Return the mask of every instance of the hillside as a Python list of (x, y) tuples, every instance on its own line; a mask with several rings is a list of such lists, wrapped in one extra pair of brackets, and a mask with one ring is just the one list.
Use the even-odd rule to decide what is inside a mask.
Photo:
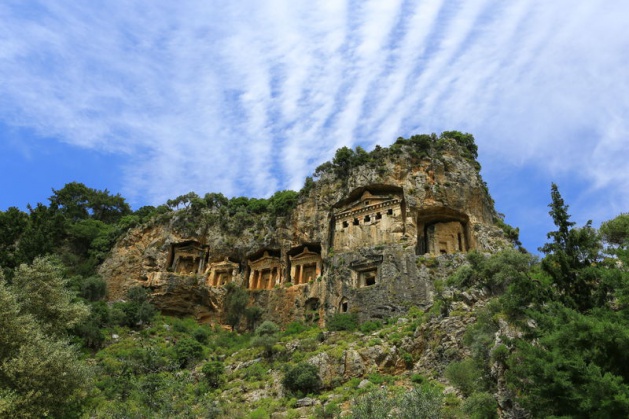
[(576, 227), (556, 185), (551, 186), (549, 213), (555, 225), (539, 259), (518, 247), (518, 230), (502, 223), (479, 172), (474, 141), (470, 134), (447, 132), (440, 135), (418, 135), (372, 151), (339, 149), (331, 162), (322, 164), (299, 192), (280, 191), (267, 199), (186, 194), (157, 207), (144, 207), (133, 212), (122, 197), (74, 183), (53, 191), (49, 205), (38, 204), (25, 213), (12, 207), (0, 215), (0, 417), (181, 418), (419, 418), (628, 417), (629, 411), (629, 214), (621, 214), (595, 230), (590, 223)]

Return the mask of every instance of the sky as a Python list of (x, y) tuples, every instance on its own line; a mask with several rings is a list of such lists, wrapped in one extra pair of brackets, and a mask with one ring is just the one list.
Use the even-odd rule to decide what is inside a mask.
[(318, 165), (332, 158), (337, 148), (387, 146), (400, 137), (451, 130), (473, 133), (478, 145), (483, 177), (504, 221), (519, 228), (525, 248), (535, 253), (553, 227), (548, 211), (551, 182), (556, 182), (577, 226), (592, 220), (595, 227), (629, 209), (629, 29), (629, 2), (602, 0), (462, 0), (258, 1), (180, 0), (172, 3), (147, 0), (3, 0), (0, 4), (0, 184), (0, 211), (46, 201), (53, 191), (72, 181), (123, 195), (133, 207), (157, 205), (186, 192), (221, 192), (228, 196), (267, 197), (279, 189), (299, 189)]

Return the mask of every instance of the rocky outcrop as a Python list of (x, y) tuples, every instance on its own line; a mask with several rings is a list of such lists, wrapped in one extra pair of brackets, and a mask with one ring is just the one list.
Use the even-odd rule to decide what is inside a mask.
[(249, 290), (251, 304), (263, 308), (263, 318), (286, 324), (295, 320), (323, 324), (329, 315), (339, 312), (356, 313), (362, 320), (402, 315), (412, 306), (425, 307), (431, 303), (435, 270), (426, 267), (425, 260), (443, 258), (454, 261), (437, 275), (444, 276), (457, 266), (455, 255), (474, 250), (492, 252), (508, 245), (500, 229), (494, 226), (495, 210), (476, 164), (454, 140), (442, 139), (437, 150), (417, 150), (409, 143), (386, 149), (379, 148), (370, 154), (371, 158), (341, 173), (331, 164), (319, 173), (319, 178), (300, 192), (298, 204), (287, 216), (277, 217), (268, 213), (240, 212), (231, 213), (219, 204), (188, 208), (160, 215), (147, 224), (132, 230), (118, 242), (99, 271), (108, 283), (109, 299), (122, 299), (130, 287), (140, 285), (151, 290), (153, 300), (161, 310), (171, 313), (193, 315), (201, 320), (221, 321), (224, 284), (232, 282)]

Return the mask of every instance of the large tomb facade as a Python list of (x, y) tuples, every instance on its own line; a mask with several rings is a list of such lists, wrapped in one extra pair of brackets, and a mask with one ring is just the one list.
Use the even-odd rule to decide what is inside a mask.
[(207, 285), (214, 287), (221, 287), (233, 281), (238, 274), (239, 264), (231, 261), (227, 256), (224, 260), (216, 262), (210, 263), (208, 269)]
[(402, 239), (405, 231), (405, 208), (402, 189), (398, 187), (383, 185), (374, 185), (366, 188), (360, 188), (354, 191), (345, 199), (335, 205), (333, 242), (331, 244), (336, 250), (352, 250), (358, 248), (398, 242)]
[(290, 272), (291, 282), (295, 285), (305, 284), (314, 280), (322, 274), (322, 259), (320, 253), (312, 251), (305, 245), (300, 253), (293, 256), (289, 254), (290, 266)]
[(167, 264), (168, 268), (173, 272), (184, 275), (195, 274), (200, 274), (204, 272), (209, 253), (207, 245), (202, 245), (198, 242), (193, 240), (171, 244)]
[(249, 268), (249, 274), (248, 283), (249, 289), (255, 290), (260, 289), (272, 289), (276, 284), (280, 284), (282, 276), (281, 262), (279, 257), (271, 254), (266, 249), (262, 256), (253, 260), (249, 260), (248, 264)]

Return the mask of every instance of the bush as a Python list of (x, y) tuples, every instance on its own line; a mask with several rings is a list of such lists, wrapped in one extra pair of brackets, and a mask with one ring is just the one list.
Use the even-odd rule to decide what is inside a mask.
[(224, 364), (220, 361), (209, 361), (203, 365), (201, 370), (204, 375), (209, 386), (213, 388), (217, 388), (220, 386), (224, 372)]
[(97, 301), (103, 299), (106, 295), (106, 282), (102, 278), (93, 276), (85, 279), (81, 287), (81, 296), (87, 300), (92, 301)]
[(389, 397), (388, 392), (385, 390), (380, 389), (363, 395), (356, 399), (353, 404), (350, 417), (352, 419), (365, 419), (384, 418), (389, 417), (389, 414), (394, 406), (395, 401)]
[(128, 290), (127, 297), (129, 301), (115, 304), (111, 314), (111, 320), (119, 325), (133, 327), (140, 326), (151, 321), (156, 313), (154, 306), (148, 300), (148, 292), (142, 287), (134, 287)]
[(442, 417), (442, 401), (443, 397), (441, 392), (437, 388), (426, 386), (414, 388), (403, 395), (399, 403), (399, 408), (400, 412), (399, 419), (438, 419)]
[(328, 330), (333, 331), (343, 331), (341, 330), (350, 331), (355, 331), (358, 326), (358, 318), (356, 314), (352, 313), (338, 313), (333, 315), (327, 323)]
[(321, 387), (321, 380), (319, 376), (317, 367), (306, 362), (302, 362), (288, 369), (282, 382), (283, 386), (289, 391), (297, 394), (298, 395), (304, 395), (317, 392)]
[(495, 399), (491, 394), (484, 392), (476, 392), (464, 401), (462, 409), (471, 419), (490, 419), (497, 418), (497, 403)]
[(308, 329), (308, 327), (301, 322), (297, 321), (295, 321), (290, 323), (286, 326), (285, 333), (284, 331), (285, 335), (291, 335), (298, 334)]
[(265, 354), (269, 358), (273, 353), (273, 346), (277, 343), (278, 339), (279, 327), (274, 323), (270, 321), (265, 321), (256, 329), (254, 338), (252, 340), (252, 346), (256, 347), (260, 347), (264, 348)]
[(209, 333), (207, 329), (203, 327), (198, 327), (193, 331), (192, 335), (195, 340), (202, 344), (207, 344), (208, 342)]
[(477, 388), (482, 374), (475, 364), (474, 360), (470, 358), (458, 362), (454, 362), (448, 365), (445, 371), (445, 375), (448, 380), (465, 395), (468, 396), (472, 394)]
[(175, 359), (180, 367), (184, 368), (191, 365), (195, 361), (201, 359), (203, 356), (203, 347), (200, 343), (193, 339), (189, 338), (185, 338), (180, 340), (174, 345), (173, 350), (173, 354)]
[(366, 334), (377, 330), (381, 328), (383, 324), (379, 321), (369, 321), (362, 323), (360, 326), (360, 331)]

